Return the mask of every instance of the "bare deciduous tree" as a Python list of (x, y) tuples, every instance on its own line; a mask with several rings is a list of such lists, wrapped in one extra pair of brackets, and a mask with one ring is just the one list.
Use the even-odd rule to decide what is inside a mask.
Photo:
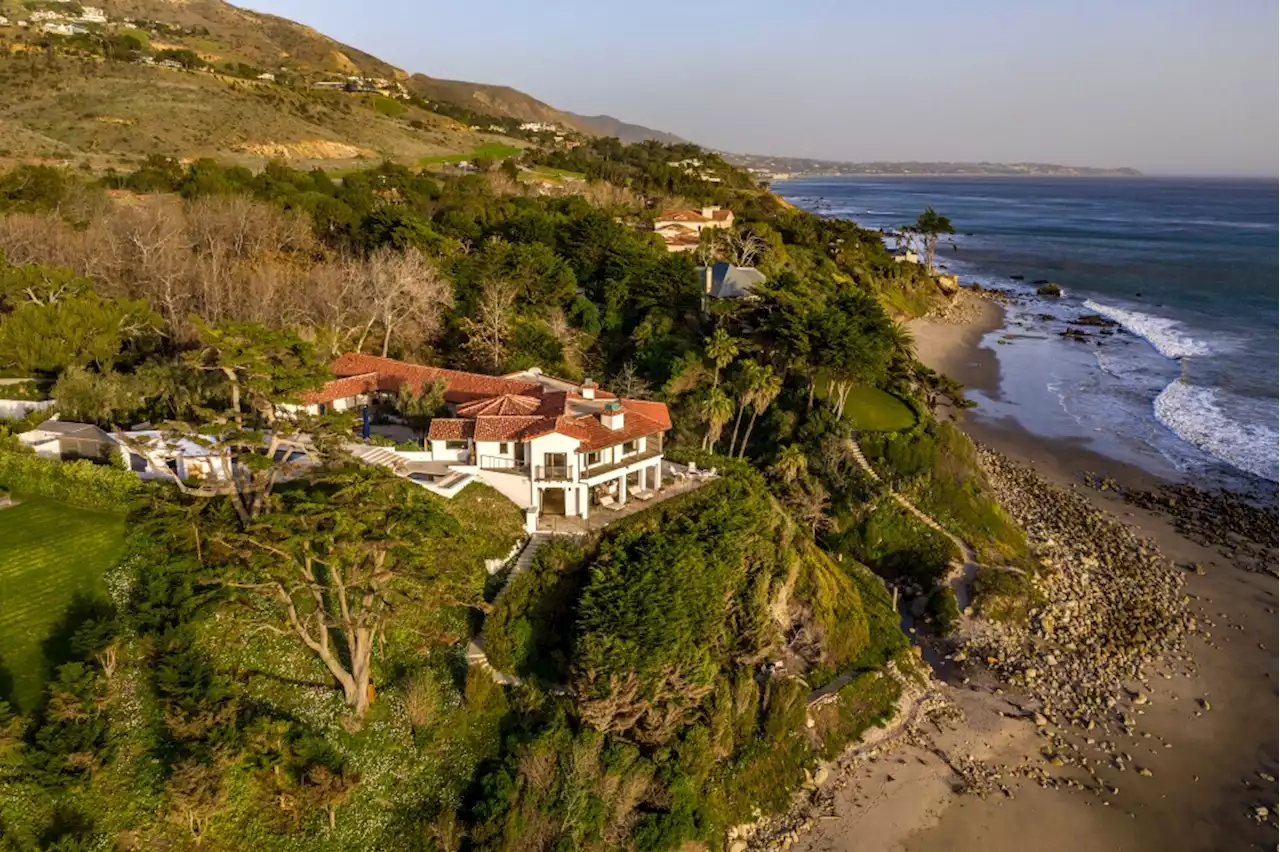
[(516, 295), (516, 288), (504, 281), (492, 280), (485, 284), (478, 306), (476, 318), (463, 318), (462, 325), (468, 337), (465, 346), (472, 355), (486, 367), (499, 371), (506, 360), (509, 339), (512, 333)]
[(420, 340), (429, 341), (435, 337), (445, 312), (453, 303), (451, 285), (424, 254), (414, 246), (399, 253), (389, 247), (382, 247), (369, 258), (366, 268), (368, 290), (365, 295), (376, 307), (377, 320), (383, 331), (381, 355), (388, 356), (393, 338), (401, 336), (412, 325)]

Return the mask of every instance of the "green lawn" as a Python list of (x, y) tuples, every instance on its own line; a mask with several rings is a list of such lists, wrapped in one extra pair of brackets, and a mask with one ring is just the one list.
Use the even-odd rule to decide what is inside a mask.
[(573, 179), (582, 180), (586, 178), (582, 172), (578, 172), (550, 167), (542, 166), (537, 166), (527, 173), (529, 180), (545, 179), (559, 181), (567, 179)]
[(44, 666), (42, 646), (76, 594), (104, 595), (103, 574), (119, 560), (123, 546), (124, 518), (73, 508), (44, 498), (21, 499), (20, 505), (0, 511), (0, 634), (0, 688), (6, 688), (8, 677), (12, 677), (12, 698), (25, 713), (32, 709), (40, 696)]
[[(844, 418), (854, 429), (865, 431), (898, 431), (912, 427), (916, 422), (915, 413), (901, 399), (885, 391), (870, 386), (857, 386), (851, 390), (846, 400)], [(817, 397), (827, 399), (827, 387), (820, 382), (817, 388)]]
[(521, 148), (502, 143), (490, 142), (478, 146), (468, 153), (462, 153), (442, 155), (421, 158), (418, 162), (422, 166), (437, 164), (456, 163), (471, 160), (482, 157), (498, 160), (519, 156), (522, 152)]

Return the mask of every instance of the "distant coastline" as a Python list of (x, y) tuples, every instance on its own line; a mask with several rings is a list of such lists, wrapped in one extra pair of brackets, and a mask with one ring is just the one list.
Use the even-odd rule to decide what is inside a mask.
[(1142, 173), (1130, 167), (1104, 168), (1037, 163), (891, 161), (851, 162), (820, 160), (808, 158), (722, 153), (726, 160), (769, 180), (784, 180), (815, 177), (1120, 177), (1143, 177)]

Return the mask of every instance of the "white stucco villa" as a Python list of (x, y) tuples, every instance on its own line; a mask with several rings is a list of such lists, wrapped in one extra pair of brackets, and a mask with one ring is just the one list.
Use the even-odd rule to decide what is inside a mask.
[(596, 508), (614, 509), (632, 500), (646, 500), (662, 487), (663, 439), (672, 424), (665, 403), (618, 398), (588, 381), (578, 383), (555, 378), (533, 369), (498, 377), (412, 364), (374, 356), (350, 353), (340, 356), (332, 366), (337, 378), (304, 398), (304, 409), (314, 415), (328, 410), (360, 410), (369, 432), (370, 407), (407, 386), (416, 389), (440, 382), (450, 414), (431, 420), (420, 452), (361, 445), (352, 450), (357, 457), (387, 466), (437, 493), (450, 497), (474, 478), (488, 483), (526, 510), (531, 527), (541, 515), (575, 516), (586, 520)]

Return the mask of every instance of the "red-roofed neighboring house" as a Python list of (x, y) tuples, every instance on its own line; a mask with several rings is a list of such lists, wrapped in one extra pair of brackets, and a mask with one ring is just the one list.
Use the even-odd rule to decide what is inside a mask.
[[(368, 424), (368, 407), (379, 400), (391, 403), (402, 388), (419, 389), (440, 382), (452, 415), (431, 420), (421, 453), (396, 452), (407, 469), (415, 462), (481, 477), (527, 509), (531, 517), (544, 513), (588, 516), (592, 505), (625, 503), (631, 494), (646, 495), (661, 488), (663, 434), (673, 426), (665, 403), (618, 398), (589, 380), (576, 382), (547, 375), (535, 368), (499, 377), (433, 367), (349, 352), (337, 358), (331, 366), (337, 378), (302, 398), (309, 412), (361, 408)], [(280, 406), (295, 411), (303, 406)]]
[(732, 226), (734, 219), (733, 211), (716, 206), (711, 206), (698, 209), (673, 209), (660, 212), (654, 220), (654, 230), (659, 232), (674, 228), (689, 230), (699, 235), (704, 228), (727, 228)]

